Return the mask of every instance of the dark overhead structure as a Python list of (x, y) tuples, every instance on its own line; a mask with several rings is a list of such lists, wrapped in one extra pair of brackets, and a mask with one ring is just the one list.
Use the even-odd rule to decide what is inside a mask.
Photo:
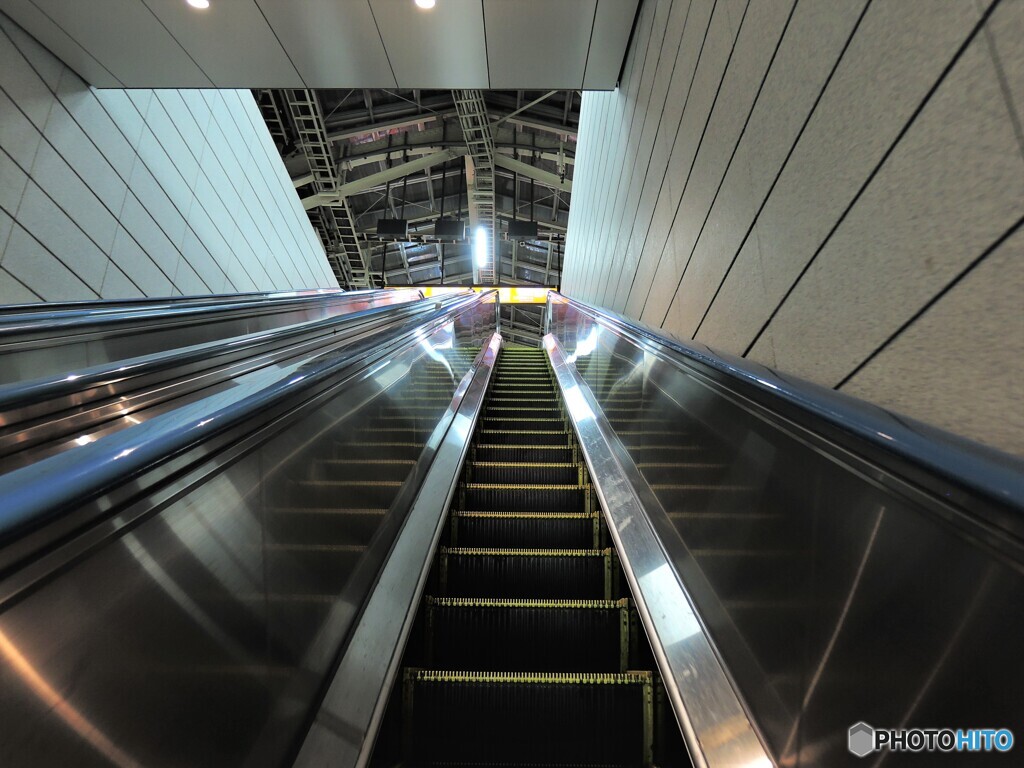
[[(559, 285), (571, 194), (581, 93), (577, 91), (387, 90), (352, 89), (334, 90), (266, 89), (255, 92), (263, 115), (341, 285), (352, 289), (388, 285), (462, 284)], [(486, 259), (480, 259), (482, 237)]]

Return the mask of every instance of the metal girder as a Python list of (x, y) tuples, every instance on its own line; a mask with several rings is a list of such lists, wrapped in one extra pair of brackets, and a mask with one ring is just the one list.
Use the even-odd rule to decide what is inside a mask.
[(535, 180), (545, 186), (555, 190), (572, 193), (572, 181), (564, 180), (557, 175), (499, 153), (494, 156), (494, 164), (498, 166)]
[[(344, 198), (335, 198), (330, 205), (309, 217), (318, 231), (339, 284), (351, 288), (369, 287), (369, 279), (350, 210)], [(291, 118), (297, 132), (299, 144), (308, 162), (313, 185), (318, 193), (338, 188), (339, 176), (326, 135), (323, 116), (316, 93), (305, 89), (285, 89), (285, 96)], [(317, 206), (308, 206), (306, 211)]]
[(303, 207), (307, 210), (316, 206), (334, 203), (343, 198), (369, 190), (377, 186), (429, 168), (467, 154), (468, 150), (464, 148), (449, 148), (381, 171), (352, 181), (337, 187), (331, 191), (319, 192), (302, 199)]
[(272, 89), (260, 89), (256, 92), (258, 105), (262, 116), (267, 126), (275, 145), (280, 149), (289, 143), (284, 121), (277, 104), (275, 93)]
[(376, 123), (345, 130), (327, 132), (327, 140), (331, 142), (337, 142), (381, 132), (387, 132), (397, 129), (418, 125), (437, 120), (446, 115), (455, 116), (454, 110), (447, 113), (437, 113), (419, 114), (412, 117), (398, 119), (391, 121)]
[(483, 93), (479, 90), (454, 90), (453, 94), (463, 134), (469, 153), (467, 157), (471, 159), (473, 174), (472, 184), (468, 189), (471, 223), (475, 213), (478, 220), (476, 226), (483, 227), (490, 249), (486, 263), (480, 266), (474, 258), (474, 270), (481, 285), (493, 284), (496, 272), (497, 236), (494, 196), (494, 156), (493, 137)]

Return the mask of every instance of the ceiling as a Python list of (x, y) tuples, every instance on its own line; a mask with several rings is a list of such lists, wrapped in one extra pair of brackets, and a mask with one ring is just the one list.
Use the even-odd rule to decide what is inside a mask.
[(210, 0), (209, 9), (197, 10), (182, 0), (0, 0), (0, 8), (95, 87), (339, 88), (613, 89), (616, 85), (639, 0), (438, 0), (431, 11), (420, 10), (412, 0)]
[[(310, 91), (264, 89), (255, 92), (261, 111), (340, 281), (346, 288), (388, 285), (479, 285), (480, 274), (474, 272), (473, 238), (442, 244), (431, 241), (439, 217), (462, 219), (471, 234), (480, 219), (472, 209), (467, 169), (467, 144), (456, 102), (463, 90), (333, 89)], [(478, 91), (493, 145), (494, 283), (558, 286), (570, 203), (581, 95), (577, 90), (530, 91)], [(409, 236), (405, 242), (385, 242), (377, 237), (377, 223), (382, 218), (408, 220)], [(537, 222), (538, 235), (519, 242), (504, 237), (513, 219)], [(312, 113), (319, 123), (320, 151), (313, 133), (299, 126)], [(517, 324), (534, 320), (527, 312), (508, 320)], [(313, 169), (327, 165), (330, 170), (326, 177)]]

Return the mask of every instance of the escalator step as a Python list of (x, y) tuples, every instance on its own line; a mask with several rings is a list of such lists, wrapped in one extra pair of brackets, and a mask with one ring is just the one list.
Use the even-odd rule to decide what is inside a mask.
[(405, 740), (407, 754), (420, 764), (473, 765), (506, 765), (638, 766), (651, 764), (654, 680), (649, 672), (620, 674), (552, 673), (462, 673), (405, 668), (403, 676), (403, 721), (409, 725)]
[(561, 417), (543, 418), (490, 416), (485, 414), (480, 420), (480, 426), (482, 430), (508, 430), (512, 431), (535, 430), (545, 431), (550, 430), (557, 430), (566, 431), (566, 424)]
[(509, 600), (426, 597), (426, 663), (433, 668), (486, 671), (561, 672), (625, 672), (629, 656), (629, 600)]
[(450, 516), (450, 542), (452, 547), (489, 548), (511, 547), (520, 548), (583, 549), (596, 548), (600, 540), (599, 518), (585, 513), (528, 513), (504, 512), (451, 511)]
[(557, 406), (522, 404), (515, 406), (489, 404), (484, 411), (484, 417), (524, 416), (532, 418), (553, 418), (560, 419), (564, 416)]
[(611, 550), (503, 549), (443, 547), (439, 548), (439, 595), (461, 597), (583, 599), (611, 599), (618, 596), (613, 560)]
[(467, 476), (470, 481), (481, 483), (513, 484), (530, 483), (553, 484), (559, 485), (582, 484), (583, 480), (581, 468), (578, 464), (570, 463), (532, 462), (477, 462), (467, 464)]
[(569, 445), (570, 435), (564, 430), (494, 430), (478, 429), (476, 436), (480, 443), (487, 444), (513, 444), (518, 445), (522, 444), (542, 446), (550, 446)]
[(503, 396), (499, 395), (493, 395), (488, 398), (488, 406), (497, 406), (516, 407), (523, 404), (528, 404), (533, 406), (546, 405), (552, 407), (559, 407), (560, 402), (552, 390), (545, 393), (533, 393), (528, 396), (522, 395), (518, 396), (507, 394)]
[(576, 454), (574, 446), (570, 445), (550, 446), (542, 446), (534, 444), (496, 444), (482, 441), (471, 448), (472, 460), (483, 462), (514, 462), (518, 461), (566, 463), (576, 461)]
[(464, 483), (459, 489), (460, 509), (481, 511), (558, 512), (586, 512), (590, 497), (590, 488), (579, 484), (563, 485)]

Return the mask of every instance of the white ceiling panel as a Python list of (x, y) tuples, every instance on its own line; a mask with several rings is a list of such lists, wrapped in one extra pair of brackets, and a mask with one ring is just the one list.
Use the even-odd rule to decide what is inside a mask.
[(0, 0), (0, 8), (93, 85), (102, 87), (379, 88), (614, 89), (639, 0), (437, 0), (433, 10), (420, 10), (412, 0), (211, 0), (207, 10), (194, 9), (184, 0)]
[(213, 84), (146, 5), (139, 0), (32, 0), (35, 4), (127, 87), (209, 87)]
[(400, 88), (489, 88), (487, 57), (484, 36), (483, 7), (481, 0), (439, 0), (431, 11), (422, 11), (411, 0), (370, 0), (370, 5), (386, 49), (392, 70)]
[[(303, 83), (257, 4), (252, 0), (213, 0), (208, 9), (198, 12), (181, 0), (142, 0), (145, 4), (216, 86), (222, 88), (242, 87), (255, 80), (266, 83), (267, 87), (302, 87)], [(250, 55), (238, 55), (247, 50)]]
[(640, 0), (598, 0), (598, 4), (583, 85), (584, 90), (610, 90), (614, 88), (625, 57), (629, 37)]
[(488, 59), (490, 63), (490, 88), (495, 89), (580, 89), (583, 83), (597, 0), (485, 0), (484, 5)]
[(21, 27), (38, 40), (44, 41), (49, 50), (88, 82), (98, 87), (122, 87), (121, 83), (78, 43), (45, 14), (30, 0), (1, 0), (0, 9)]
[(256, 0), (288, 52), (308, 88), (398, 88), (367, 0)]

